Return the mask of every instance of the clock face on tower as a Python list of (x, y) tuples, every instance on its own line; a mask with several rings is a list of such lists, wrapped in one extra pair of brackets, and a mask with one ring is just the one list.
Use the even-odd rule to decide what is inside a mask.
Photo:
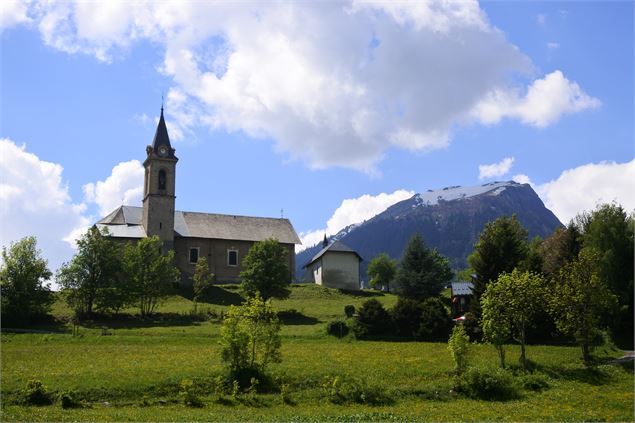
[(167, 156), (168, 152), (168, 148), (165, 146), (160, 146), (158, 150), (159, 155), (163, 157)]

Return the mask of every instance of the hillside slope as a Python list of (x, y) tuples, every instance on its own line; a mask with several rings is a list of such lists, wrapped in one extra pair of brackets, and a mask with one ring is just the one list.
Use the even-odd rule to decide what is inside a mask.
[[(530, 239), (536, 236), (547, 237), (558, 227), (563, 226), (553, 213), (547, 209), (530, 185), (509, 181), (490, 183), (473, 187), (449, 187), (438, 190), (430, 190), (395, 204), (371, 219), (362, 223), (349, 226), (333, 236), (330, 240), (339, 240), (359, 252), (364, 259), (362, 279), (365, 279), (365, 270), (369, 260), (381, 252), (385, 252), (393, 258), (399, 258), (408, 239), (415, 233), (421, 233), (427, 246), (435, 248), (450, 260), (451, 266), (456, 270), (467, 266), (466, 260), (486, 223), (490, 222), (502, 216), (509, 216), (516, 214), (520, 222), (528, 231)], [(302, 268), (321, 247), (321, 243), (296, 254), (296, 275), (301, 279), (305, 273)]]

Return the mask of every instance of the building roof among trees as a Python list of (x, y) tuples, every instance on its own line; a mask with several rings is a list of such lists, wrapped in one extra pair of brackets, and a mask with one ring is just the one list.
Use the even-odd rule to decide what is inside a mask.
[(452, 282), (451, 287), (451, 291), (453, 296), (466, 295), (472, 295), (473, 285), (473, 283), (469, 282)]
[(307, 267), (322, 257), (325, 253), (329, 252), (346, 253), (352, 253), (356, 255), (361, 262), (363, 259), (357, 252), (340, 241), (336, 241), (331, 244), (325, 247), (316, 254), (310, 261), (306, 263), (303, 267)]
[[(299, 239), (292, 225), (288, 219), (239, 216), (191, 212), (175, 211), (174, 229), (175, 237), (183, 237), (217, 239), (252, 241), (261, 241), (267, 238), (276, 238), (280, 243), (301, 244)], [(107, 227), (112, 237), (133, 238), (142, 238), (146, 236), (142, 223), (142, 207), (120, 206), (120, 207), (96, 223), (98, 227)]]

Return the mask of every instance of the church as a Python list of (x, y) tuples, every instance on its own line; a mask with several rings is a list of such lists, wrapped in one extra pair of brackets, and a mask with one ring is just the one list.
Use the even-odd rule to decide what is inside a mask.
[(143, 200), (142, 207), (121, 206), (96, 223), (98, 228), (107, 228), (111, 237), (120, 242), (135, 241), (142, 238), (157, 235), (163, 242), (165, 251), (174, 250), (175, 264), (181, 272), (181, 284), (191, 285), (195, 267), (200, 257), (205, 257), (211, 271), (215, 276), (215, 283), (238, 283), (242, 260), (254, 243), (269, 238), (274, 238), (286, 248), (290, 281), (295, 280), (295, 245), (301, 243), (298, 236), (289, 220), (282, 218), (264, 218), (181, 211), (175, 210), (175, 185), (177, 158), (171, 145), (162, 110), (161, 114), (152, 145), (146, 147), (146, 158), (143, 164), (145, 171)]

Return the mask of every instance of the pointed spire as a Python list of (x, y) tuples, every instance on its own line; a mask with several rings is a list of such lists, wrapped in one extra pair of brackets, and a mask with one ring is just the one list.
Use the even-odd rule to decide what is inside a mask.
[(159, 122), (155, 134), (152, 145), (154, 151), (158, 152), (161, 146), (166, 146), (168, 152), (166, 157), (174, 157), (174, 152), (172, 148), (166, 126), (163, 112), (164, 108), (162, 102), (161, 112)]
[(326, 234), (324, 234), (323, 244), (323, 248), (326, 248), (328, 245), (328, 240)]

